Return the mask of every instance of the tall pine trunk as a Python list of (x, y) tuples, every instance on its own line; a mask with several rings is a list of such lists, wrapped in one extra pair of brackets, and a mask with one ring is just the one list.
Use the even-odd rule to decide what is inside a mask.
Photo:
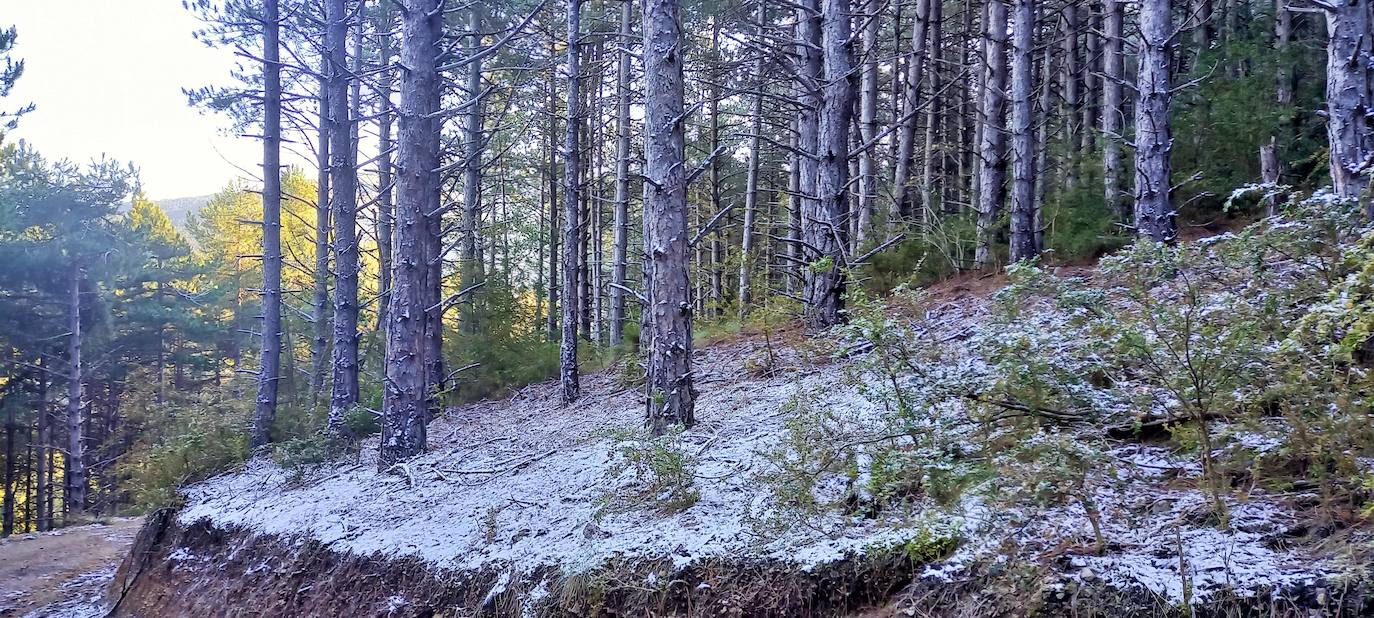
[(1170, 121), (1170, 108), (1172, 96), (1170, 75), (1171, 65), (1169, 46), (1172, 29), (1169, 0), (1142, 0), (1140, 11), (1140, 31), (1137, 86), (1137, 102), (1135, 114), (1136, 175), (1135, 198), (1135, 226), (1138, 234), (1160, 242), (1172, 242), (1176, 237), (1175, 213), (1170, 197), (1172, 131)]
[[(752, 284), (754, 261), (754, 235), (757, 213), (761, 156), (760, 149), (763, 121), (764, 87), (766, 60), (762, 56), (755, 60), (754, 73), (754, 83), (759, 92), (754, 95), (752, 113), (750, 119), (749, 158), (747, 163), (743, 223), (741, 234), (741, 248), (738, 295), (739, 315), (742, 321), (749, 310), (752, 299)], [(760, 46), (765, 45), (766, 3), (760, 1), (756, 9), (757, 32)], [(861, 227), (868, 225), (866, 221), (861, 223)], [(867, 207), (871, 211), (871, 200)]]
[(853, 110), (853, 68), (850, 45), (851, 31), (849, 0), (823, 0), (821, 35), (824, 73), (818, 141), (816, 194), (818, 199), (808, 201), (814, 207), (806, 214), (805, 241), (817, 254), (807, 270), (806, 317), (812, 327), (832, 326), (843, 321), (843, 299), (846, 283), (845, 271), (847, 267), (845, 254), (849, 188), (849, 139)]
[(42, 532), (50, 530), (52, 523), (51, 507), (52, 501), (52, 477), (51, 454), (53, 450), (51, 440), (51, 426), (52, 422), (50, 400), (50, 388), (51, 382), (46, 372), (41, 372), (38, 377), (37, 446), (35, 453), (35, 499), (34, 518), (36, 531)]
[(559, 309), (560, 287), (559, 279), (560, 271), (560, 244), (559, 213), (561, 206), (558, 196), (559, 183), (557, 157), (558, 146), (557, 131), (557, 93), (556, 64), (553, 60), (556, 54), (556, 41), (550, 36), (549, 51), (551, 67), (548, 74), (546, 115), (547, 121), (546, 137), (548, 189), (548, 209), (550, 246), (548, 258), (548, 288), (549, 308), (547, 316), (547, 332), (549, 341), (560, 340), (560, 314)]
[(580, 16), (581, 0), (568, 0), (567, 17), (567, 84), (567, 123), (564, 147), (565, 166), (564, 177), (563, 281), (562, 332), (560, 344), (560, 378), (562, 399), (565, 404), (576, 400), (580, 394), (578, 367), (579, 269), (582, 253), (579, 247), (586, 247), (580, 240), (580, 225), (579, 183), (581, 167), (579, 136), (581, 122), (580, 65)]
[(628, 255), (629, 217), (629, 165), (631, 153), (630, 148), (630, 52), (632, 8), (630, 0), (623, 0), (621, 8), (621, 14), (616, 89), (617, 104), (616, 111), (616, 183), (613, 222), (613, 245), (609, 337), (609, 343), (613, 348), (622, 342), (626, 317), (626, 295), (625, 291)]
[(1124, 122), (1123, 96), (1124, 68), (1124, 25), (1125, 3), (1121, 0), (1105, 0), (1101, 125), (1104, 188), (1104, 200), (1110, 211), (1115, 214), (1119, 222), (1126, 223), (1131, 219), (1131, 209), (1128, 202), (1122, 198), (1123, 192), (1120, 185), (1122, 174), (1122, 155), (1121, 146)]
[(68, 373), (66, 416), (66, 425), (68, 441), (64, 459), (65, 505), (69, 514), (83, 514), (86, 508), (87, 474), (85, 456), (85, 443), (83, 435), (82, 403), (83, 391), (82, 357), (83, 335), (81, 327), (81, 286), (83, 275), (79, 262), (73, 259), (71, 266), (71, 275), (69, 304)]
[(930, 9), (931, 3), (941, 0), (916, 0), (916, 18), (913, 28), (912, 53), (908, 60), (901, 117), (893, 119), (899, 124), (897, 155), (893, 165), (893, 201), (890, 217), (891, 223), (895, 224), (911, 214), (910, 174), (915, 152), (917, 119), (921, 104), (919, 97), (924, 67), (924, 56), (927, 51)]
[(684, 85), (679, 0), (644, 0), (642, 14), (645, 106), (645, 131), (644, 204), (647, 236), (645, 240), (649, 264), (647, 278), (649, 325), (647, 364), (647, 417), (650, 428), (657, 436), (673, 425), (691, 426), (694, 422), (695, 391), (692, 376), (692, 318), (689, 294), (687, 207), (687, 185), (684, 156)]
[(15, 417), (15, 405), (5, 405), (4, 401), (0, 399), (0, 406), (4, 407), (6, 413), (4, 429), (5, 439), (5, 461), (3, 486), (0, 490), (3, 494), (3, 513), (0, 517), (0, 536), (6, 537), (13, 533), (15, 521), (16, 494), (18, 490), (15, 480), (16, 464), (16, 434), (18, 428)]
[(802, 273), (805, 267), (803, 257), (805, 253), (800, 242), (802, 235), (802, 205), (804, 201), (802, 194), (802, 183), (803, 163), (809, 154), (801, 149), (802, 140), (800, 127), (802, 120), (800, 116), (791, 123), (795, 128), (788, 157), (787, 238), (791, 239), (784, 254), (786, 257), (784, 290), (794, 298), (803, 279)]
[(319, 83), (317, 144), (316, 161), (318, 168), (314, 234), (314, 252), (315, 262), (313, 276), (310, 388), (310, 401), (312, 409), (318, 405), (322, 392), (327, 365), (328, 343), (330, 327), (329, 282), (329, 234), (331, 222), (330, 205), (330, 161), (331, 123), (329, 119), (329, 61), (327, 55), (323, 61)]
[(992, 247), (996, 234), (996, 224), (1000, 214), (1006, 175), (1006, 90), (1008, 69), (1006, 56), (1007, 22), (1007, 6), (1003, 0), (989, 0), (986, 9), (983, 46), (983, 77), (981, 81), (980, 107), (981, 129), (979, 156), (981, 161), (979, 178), (977, 236), (974, 259), (977, 266), (988, 266), (992, 260)]
[(936, 197), (941, 193), (937, 187), (942, 181), (944, 151), (942, 147), (940, 132), (943, 109), (941, 75), (943, 68), (943, 0), (931, 0), (929, 12), (929, 68), (926, 74), (928, 85), (928, 102), (925, 111), (924, 157), (922, 175), (922, 220), (933, 221), (936, 214)]
[(258, 385), (250, 443), (253, 448), (259, 448), (272, 441), (271, 431), (276, 412), (280, 374), (281, 334), (281, 297), (282, 251), (280, 234), (281, 222), (280, 147), (281, 89), (278, 39), (279, 33), (278, 0), (264, 0), (264, 57), (263, 68), (264, 104), (262, 225), (263, 241), (263, 291), (262, 295), (261, 360), (257, 379)]
[(428, 208), (431, 189), (437, 185), (438, 141), (430, 138), (439, 130), (437, 117), (439, 78), (436, 62), (442, 15), (438, 9), (439, 0), (401, 0), (402, 32), (400, 63), (407, 68), (401, 72), (397, 161), (397, 204), (391, 300), (388, 315), (382, 433), (378, 463), (382, 471), (425, 450), (429, 396), (427, 380), (426, 333), (428, 288)]
[[(465, 91), (467, 110), (464, 131), (463, 187), (462, 236), (460, 260), (461, 266), (460, 283), (465, 288), (476, 285), (484, 279), (480, 232), (482, 208), (482, 160), (485, 144), (484, 121), (484, 106), (481, 100), (482, 58), (478, 56), (468, 60)], [(464, 333), (474, 334), (478, 332), (478, 304), (472, 294), (460, 301), (459, 325)], [(474, 3), (470, 10), (470, 38), (468, 44), (473, 55), (481, 52), (482, 3)]]
[[(867, 241), (878, 192), (877, 177), (876, 144), (870, 144), (876, 137), (878, 129), (877, 113), (879, 94), (879, 29), (881, 21), (877, 15), (883, 4), (877, 0), (870, 0), (866, 3), (863, 36), (864, 59), (861, 76), (859, 112), (859, 138), (864, 147), (858, 154), (858, 199), (853, 242), (855, 247), (863, 247)], [(763, 21), (765, 3), (760, 2), (758, 12), (760, 46), (764, 45)], [(762, 89), (764, 64), (761, 58), (756, 64), (756, 80)], [(762, 114), (762, 93), (757, 98), (753, 119), (758, 123)], [(757, 177), (757, 159), (751, 159), (751, 169)], [(753, 130), (756, 135), (761, 130), (761, 125)], [(757, 137), (752, 143), (757, 150)]]
[(1081, 103), (1080, 84), (1081, 75), (1078, 50), (1078, 34), (1081, 28), (1081, 15), (1075, 2), (1064, 5), (1063, 31), (1061, 41), (1062, 46), (1063, 70), (1062, 86), (1063, 108), (1062, 118), (1065, 153), (1065, 159), (1063, 164), (1064, 186), (1066, 190), (1076, 189), (1078, 182), (1078, 150), (1080, 143), (1082, 127), (1078, 123), (1079, 108)]
[(1014, 36), (1012, 48), (1011, 104), (1012, 108), (1011, 137), (1014, 160), (1010, 214), (1010, 260), (1014, 262), (1031, 259), (1039, 253), (1036, 238), (1036, 208), (1035, 199), (1036, 169), (1036, 138), (1033, 120), (1034, 112), (1033, 58), (1036, 11), (1033, 0), (1013, 0)]
[(358, 303), (359, 253), (356, 219), (357, 211), (356, 141), (354, 133), (350, 94), (351, 70), (348, 64), (349, 12), (346, 0), (328, 0), (326, 7), (326, 48), (330, 57), (329, 112), (331, 127), (331, 150), (330, 165), (332, 181), (333, 233), (333, 250), (335, 269), (334, 313), (331, 363), (332, 389), (328, 419), (329, 430), (337, 434), (343, 430), (345, 418), (359, 400), (358, 355)]
[(391, 285), (391, 266), (394, 213), (393, 143), (392, 138), (393, 110), (391, 97), (394, 85), (394, 74), (390, 66), (394, 52), (391, 31), (394, 26), (392, 6), (389, 2), (383, 2), (378, 5), (379, 17), (378, 24), (381, 72), (378, 76), (377, 103), (378, 154), (377, 167), (379, 191), (377, 202), (376, 230), (379, 260), (378, 332), (385, 332)]
[[(1368, 188), (1369, 180), (1374, 169), (1374, 82), (1374, 10), (1374, 4), (1367, 0), (1330, 0), (1329, 4), (1324, 2), (1328, 37), (1326, 95), (1327, 131), (1330, 149), (1330, 172), (1336, 193), (1342, 197), (1355, 198)], [(1374, 200), (1367, 200), (1370, 217), (1374, 217)]]
[[(707, 89), (707, 112), (709, 117), (708, 134), (709, 151), (714, 154), (721, 145), (720, 101), (721, 95), (719, 84), (721, 77), (716, 67), (721, 60), (716, 43), (719, 39), (720, 19), (712, 19), (712, 42), (707, 52), (712, 68)], [(714, 318), (722, 315), (724, 296), (723, 272), (725, 257), (723, 225), (718, 223), (710, 234), (710, 291), (709, 316)], [(718, 216), (722, 209), (722, 179), (718, 157), (712, 156), (707, 163), (708, 191), (711, 217)]]

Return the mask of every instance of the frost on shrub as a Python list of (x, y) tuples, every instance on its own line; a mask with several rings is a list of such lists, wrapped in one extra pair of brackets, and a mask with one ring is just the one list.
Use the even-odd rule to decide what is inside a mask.
[(677, 427), (660, 436), (655, 436), (646, 428), (613, 428), (604, 434), (611, 440), (608, 455), (613, 461), (607, 472), (609, 491), (600, 498), (599, 514), (628, 510), (640, 506), (652, 506), (664, 512), (677, 512), (690, 507), (700, 499), (695, 484), (695, 474), (698, 462), (697, 457), (681, 439), (683, 428)]
[(1374, 380), (1374, 239), (1352, 204), (1321, 194), (1285, 204), (1282, 212), (1239, 231), (1176, 246), (1141, 240), (1102, 260), (1095, 272), (1066, 278), (1033, 262), (1008, 267), (1008, 284), (983, 305), (933, 304), (921, 293), (899, 288), (882, 303), (855, 289), (848, 298), (850, 323), (842, 328), (846, 381), (870, 406), (837, 406), (805, 393), (788, 410), (788, 426), (763, 480), (773, 486), (783, 525), (813, 525), (858, 517), (900, 522), (933, 507), (982, 503), (1003, 514), (1055, 504), (1081, 506), (1096, 547), (1104, 545), (1100, 491), (1116, 484), (1115, 439), (1169, 435), (1173, 448), (1196, 455), (1203, 475), (1195, 479), (1220, 525), (1229, 524), (1228, 506), (1253, 487), (1308, 488), (1315, 480), (1335, 518), (1359, 511), (1373, 490), (1363, 487), (1374, 437)]
[[(779, 443), (765, 455), (768, 466), (759, 479), (773, 490), (775, 509), (766, 519), (764, 528), (782, 529), (799, 524), (824, 531), (825, 521), (838, 526), (835, 515), (870, 518), (890, 513), (913, 513), (930, 506), (953, 506), (965, 490), (983, 478), (985, 467), (972, 450), (970, 434), (975, 430), (963, 413), (963, 394), (982, 380), (981, 366), (937, 340), (937, 329), (921, 317), (913, 321), (890, 316), (880, 302), (857, 292), (849, 297), (850, 322), (841, 330), (841, 339), (861, 342), (867, 351), (845, 367), (845, 382), (871, 406), (856, 406), (829, 402), (818, 393), (802, 390), (782, 409), (787, 416)], [(923, 299), (916, 293), (900, 289), (891, 302), (918, 307)]]
[(1105, 316), (1101, 311), (1102, 293), (1086, 288), (1079, 281), (1055, 277), (1033, 263), (1019, 263), (1008, 268), (1008, 285), (994, 295), (988, 328), (975, 339), (975, 347), (989, 365), (991, 378), (983, 389), (968, 396), (979, 405), (976, 416), (986, 423), (1009, 421), (1038, 427), (1041, 423), (1062, 424), (1092, 422), (1113, 403), (1102, 398), (1100, 384), (1109, 381), (1109, 367), (1105, 365), (1099, 344), (1104, 333), (1098, 332)]
[(787, 416), (777, 444), (763, 454), (764, 467), (758, 474), (760, 481), (772, 491), (772, 508), (755, 522), (759, 532), (779, 532), (797, 525), (819, 530), (824, 515), (842, 503), (846, 495), (845, 489), (857, 478), (858, 457), (857, 444), (852, 444), (862, 432), (862, 426), (851, 416), (840, 414), (839, 409), (819, 404), (815, 393), (801, 389), (785, 403), (781, 411)]

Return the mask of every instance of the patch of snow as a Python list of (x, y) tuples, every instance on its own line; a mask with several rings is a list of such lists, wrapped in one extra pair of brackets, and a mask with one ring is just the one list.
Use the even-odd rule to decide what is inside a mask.
[(521, 614), (522, 618), (534, 618), (537, 614), (539, 604), (549, 596), (548, 579), (541, 579), (525, 596), (522, 605)]
[(500, 595), (505, 593), (511, 581), (511, 571), (506, 571), (501, 574), (488, 592), (483, 602), (483, 606), (490, 606)]

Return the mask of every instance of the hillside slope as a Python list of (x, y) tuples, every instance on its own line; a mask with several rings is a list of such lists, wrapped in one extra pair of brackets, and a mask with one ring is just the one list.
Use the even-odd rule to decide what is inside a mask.
[[(1150, 350), (1174, 349), (1159, 321), (1179, 310), (1193, 328), (1236, 297), (1274, 306), (1272, 295), (1308, 280), (1313, 262), (1281, 258), (1267, 263), (1264, 282), (1239, 283), (1216, 268), (1242, 240), (1232, 234), (1183, 249), (1168, 277), (1133, 297), (1122, 277), (1140, 255), (1127, 255), (1101, 271), (1014, 269), (1009, 287), (988, 294), (989, 281), (967, 277), (883, 306), (857, 299), (853, 326), (826, 333), (754, 332), (697, 352), (698, 425), (679, 436), (654, 441), (639, 433), (643, 397), (613, 370), (585, 378), (583, 400), (564, 408), (555, 383), (530, 386), (508, 399), (454, 408), (430, 425), (430, 452), (390, 471), (376, 470), (375, 443), (365, 443), (357, 460), (288, 470), (265, 458), (187, 489), (184, 507), (152, 519), (114, 585), (121, 615), (234, 615), (241, 596), (252, 594), (253, 611), (273, 615), (645, 615), (1059, 615), (1168, 615), (1185, 607), (1218, 615), (1297, 615), (1370, 611), (1363, 566), (1370, 536), (1357, 517), (1316, 527), (1336, 484), (1270, 483), (1256, 471), (1289, 450), (1293, 427), (1276, 412), (1238, 417), (1247, 384), (1226, 382), (1235, 397), (1198, 413), (1168, 378), (1103, 361), (1102, 341), (1135, 342), (1108, 324), (1156, 324)], [(1195, 349), (1233, 340), (1229, 329), (1182, 333)], [(1214, 285), (1192, 286), (1191, 270), (1213, 272)], [(1237, 373), (1215, 354), (1209, 372)], [(1189, 431), (1190, 409), (1207, 424)], [(1224, 307), (1243, 320), (1244, 303)]]

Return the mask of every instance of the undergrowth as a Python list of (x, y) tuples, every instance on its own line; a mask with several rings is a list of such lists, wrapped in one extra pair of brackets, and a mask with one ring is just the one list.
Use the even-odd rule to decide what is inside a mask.
[[(774, 533), (799, 524), (828, 532), (855, 517), (900, 522), (931, 508), (957, 510), (976, 503), (999, 509), (1076, 503), (1085, 515), (1093, 552), (1112, 543), (1103, 531), (1099, 491), (1122, 469), (1109, 452), (1121, 440), (1167, 438), (1179, 455), (1195, 457), (1201, 474), (1190, 478), (1211, 504), (1211, 524), (1229, 527), (1228, 505), (1256, 486), (1305, 492), (1315, 497), (1304, 515), (1321, 535), (1360, 523), (1374, 513), (1370, 459), (1374, 449), (1374, 234), (1364, 223), (1356, 204), (1321, 193), (1292, 199), (1278, 216), (1262, 220), (1240, 231), (1176, 246), (1140, 240), (1107, 257), (1091, 277), (1063, 277), (1035, 262), (1010, 265), (1007, 284), (968, 331), (951, 334), (934, 320), (924, 294), (899, 285), (884, 303), (857, 287), (848, 296), (850, 322), (841, 329), (836, 355), (866, 351), (845, 366), (849, 382), (863, 396), (866, 406), (831, 401), (805, 389), (787, 406), (785, 431), (758, 478), (772, 490), (777, 511), (760, 518), (760, 528)], [(1082, 251), (1103, 231), (1084, 231)]]
[(695, 485), (698, 457), (682, 439), (682, 430), (680, 425), (657, 437), (647, 428), (614, 428), (603, 433), (610, 441), (608, 455), (613, 461), (606, 473), (605, 483), (609, 488), (598, 500), (598, 516), (637, 508), (650, 507), (664, 513), (675, 513), (689, 508), (699, 500), (700, 495)]

